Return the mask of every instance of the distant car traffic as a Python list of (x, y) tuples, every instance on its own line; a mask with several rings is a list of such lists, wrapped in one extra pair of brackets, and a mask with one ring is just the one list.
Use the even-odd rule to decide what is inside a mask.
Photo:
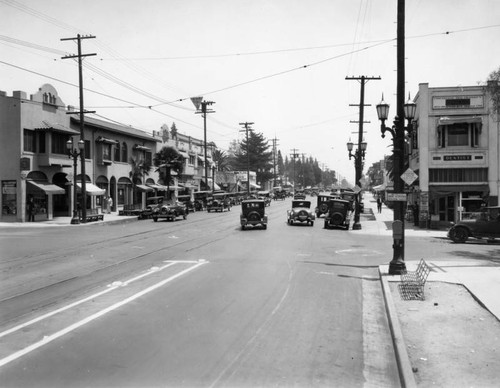
[(164, 196), (153, 196), (155, 197), (150, 197), (146, 199), (146, 208), (141, 211), (139, 215), (139, 219), (147, 219), (152, 217), (155, 208), (160, 207), (161, 207), (165, 198)]
[(181, 217), (185, 220), (187, 217), (187, 210), (185, 205), (181, 202), (177, 202), (171, 203), (164, 203), (160, 206), (155, 208), (152, 215), (153, 221), (156, 222), (160, 219), (165, 219), (171, 221), (175, 221), (177, 217)]
[(217, 193), (207, 199), (207, 212), (215, 211), (218, 212), (222, 212), (225, 210), (231, 211), (231, 201), (227, 193)]
[(493, 240), (499, 238), (500, 238), (500, 206), (494, 206), (490, 207), (486, 207), (479, 212), (473, 214), (472, 218), (460, 221), (451, 227), (448, 232), (448, 236), (454, 243), (465, 243), (470, 238)]
[(265, 229), (267, 229), (268, 217), (265, 213), (265, 201), (257, 199), (253, 199), (251, 200), (245, 200), (241, 202), (241, 208), (240, 221), (241, 229), (245, 230), (247, 226), (251, 225), (253, 227), (257, 226), (261, 226)]
[(314, 226), (315, 215), (311, 208), (311, 201), (301, 200), (292, 200), (292, 209), (287, 210), (287, 223), (292, 226), (296, 222), (307, 223), (307, 225)]

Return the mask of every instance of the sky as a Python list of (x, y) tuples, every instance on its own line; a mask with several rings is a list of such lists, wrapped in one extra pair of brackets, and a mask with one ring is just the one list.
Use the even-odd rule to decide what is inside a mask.
[[(360, 82), (345, 77), (381, 77), (365, 84), (365, 111), (364, 138), (368, 145), (364, 170), (392, 152), (390, 136), (382, 140), (375, 107), (384, 93), (384, 100), (391, 105), (390, 118), (395, 115), (396, 93), (396, 36), (397, 0), (91, 0), (72, 2), (65, 0), (0, 0), (0, 89), (10, 95), (18, 89), (32, 95), (45, 83), (52, 84), (65, 104), (79, 107), (77, 60), (61, 58), (78, 53), (76, 41), (60, 39), (82, 36), (82, 54), (95, 54), (84, 58), (84, 109), (97, 111), (92, 117), (132, 126), (150, 133), (174, 122), (179, 132), (200, 139), (204, 136), (203, 121), (189, 98), (201, 95), (205, 101), (213, 101), (213, 113), (207, 115), (207, 139), (226, 151), (232, 140), (240, 140), (244, 134), (240, 123), (253, 122), (252, 128), (271, 142), (275, 139), (283, 157), (290, 155), (293, 151), (318, 160), (320, 167), (336, 171), (339, 177), (354, 183), (354, 160), (349, 160), (346, 144), (350, 138), (357, 143), (359, 108), (360, 96)], [(430, 87), (483, 85), (490, 73), (500, 67), (500, 0), (406, 0), (405, 47), (406, 95), (415, 96), (419, 83), (428, 83)]]

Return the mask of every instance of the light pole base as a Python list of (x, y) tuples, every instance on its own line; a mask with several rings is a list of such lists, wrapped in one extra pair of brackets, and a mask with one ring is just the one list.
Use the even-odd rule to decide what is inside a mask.
[(404, 260), (403, 260), (399, 258), (398, 259), (394, 259), (390, 262), (389, 267), (389, 275), (400, 275), (406, 272), (406, 266)]
[(352, 227), (352, 230), (361, 230), (362, 228), (360, 223), (359, 222), (355, 222)]
[(71, 220), (70, 224), (74, 225), (76, 224), (80, 224), (80, 222), (79, 217), (73, 217)]

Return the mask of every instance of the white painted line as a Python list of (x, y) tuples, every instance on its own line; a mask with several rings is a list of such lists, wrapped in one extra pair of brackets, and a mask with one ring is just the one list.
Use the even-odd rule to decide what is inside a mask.
[[(132, 279), (128, 280), (124, 282), (120, 281), (116, 281), (109, 285), (107, 289), (92, 295), (80, 300), (74, 302), (68, 305), (61, 308), (40, 316), (34, 319), (19, 325), (0, 333), (0, 338), (15, 332), (33, 324), (39, 322), (52, 316), (60, 313), (93, 299), (115, 290), (120, 287), (125, 286), (143, 277), (151, 275), (154, 271), (151, 271)], [(169, 267), (177, 263), (175, 262), (169, 262), (168, 264), (155, 271), (160, 271)]]
[(193, 270), (206, 263), (198, 263), (184, 270), (131, 296), (117, 303), (65, 328), (51, 335), (46, 336), (41, 340), (31, 345), (0, 360), (0, 368), (15, 360), (49, 343), (56, 339), (61, 337), (94, 320), (126, 304), (159, 288), (181, 276)]

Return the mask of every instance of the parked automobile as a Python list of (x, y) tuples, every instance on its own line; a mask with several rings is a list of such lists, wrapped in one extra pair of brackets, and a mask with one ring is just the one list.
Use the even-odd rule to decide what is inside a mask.
[(231, 207), (231, 204), (230, 199), (227, 193), (217, 193), (207, 199), (207, 212), (216, 211), (222, 212), (226, 210), (230, 211)]
[(317, 205), (315, 209), (315, 213), (317, 218), (318, 218), (322, 215), (327, 213), (328, 211), (328, 204), (329, 200), (334, 198), (330, 195), (326, 194), (321, 194), (317, 196)]
[(265, 229), (267, 229), (268, 217), (265, 213), (265, 203), (263, 200), (255, 199), (250, 200), (245, 200), (241, 202), (241, 210), (240, 219), (241, 229), (244, 230), (249, 225), (254, 227), (260, 225)]
[(500, 206), (484, 207), (481, 212), (474, 213), (470, 219), (466, 219), (458, 222), (451, 227), (448, 232), (448, 236), (454, 243), (464, 243), (470, 238), (493, 240), (499, 238), (500, 238)]
[(311, 208), (311, 201), (301, 200), (292, 200), (292, 208), (289, 210), (287, 210), (287, 223), (292, 226), (296, 222), (306, 223), (312, 226), (314, 225), (315, 215)]
[(351, 209), (351, 211), (354, 210), (356, 193), (348, 191), (345, 191), (340, 194), (341, 199), (348, 201), (349, 201)]
[(146, 198), (146, 208), (142, 210), (141, 211), (139, 215), (139, 219), (147, 219), (152, 217), (154, 209), (161, 206), (166, 198), (163, 196), (153, 196), (155, 197), (150, 197)]
[(272, 200), (271, 199), (271, 193), (268, 191), (260, 191), (256, 194), (258, 195), (258, 199), (260, 199), (264, 200), (266, 206), (270, 206)]
[(154, 222), (156, 222), (160, 219), (164, 219), (172, 221), (175, 221), (177, 217), (181, 217), (186, 220), (187, 216), (187, 210), (185, 205), (182, 202), (176, 201), (172, 203), (164, 203), (160, 206), (155, 208), (152, 215)]
[(192, 199), (190, 195), (181, 195), (177, 196), (177, 198), (178, 201), (183, 203), (186, 207), (187, 212), (194, 212), (195, 210), (195, 206), (194, 202), (190, 199)]
[(348, 230), (349, 228), (351, 213), (351, 206), (350, 202), (342, 199), (331, 199), (328, 203), (328, 211), (325, 217), (324, 224), (324, 228), (328, 229), (332, 227), (341, 228)]

